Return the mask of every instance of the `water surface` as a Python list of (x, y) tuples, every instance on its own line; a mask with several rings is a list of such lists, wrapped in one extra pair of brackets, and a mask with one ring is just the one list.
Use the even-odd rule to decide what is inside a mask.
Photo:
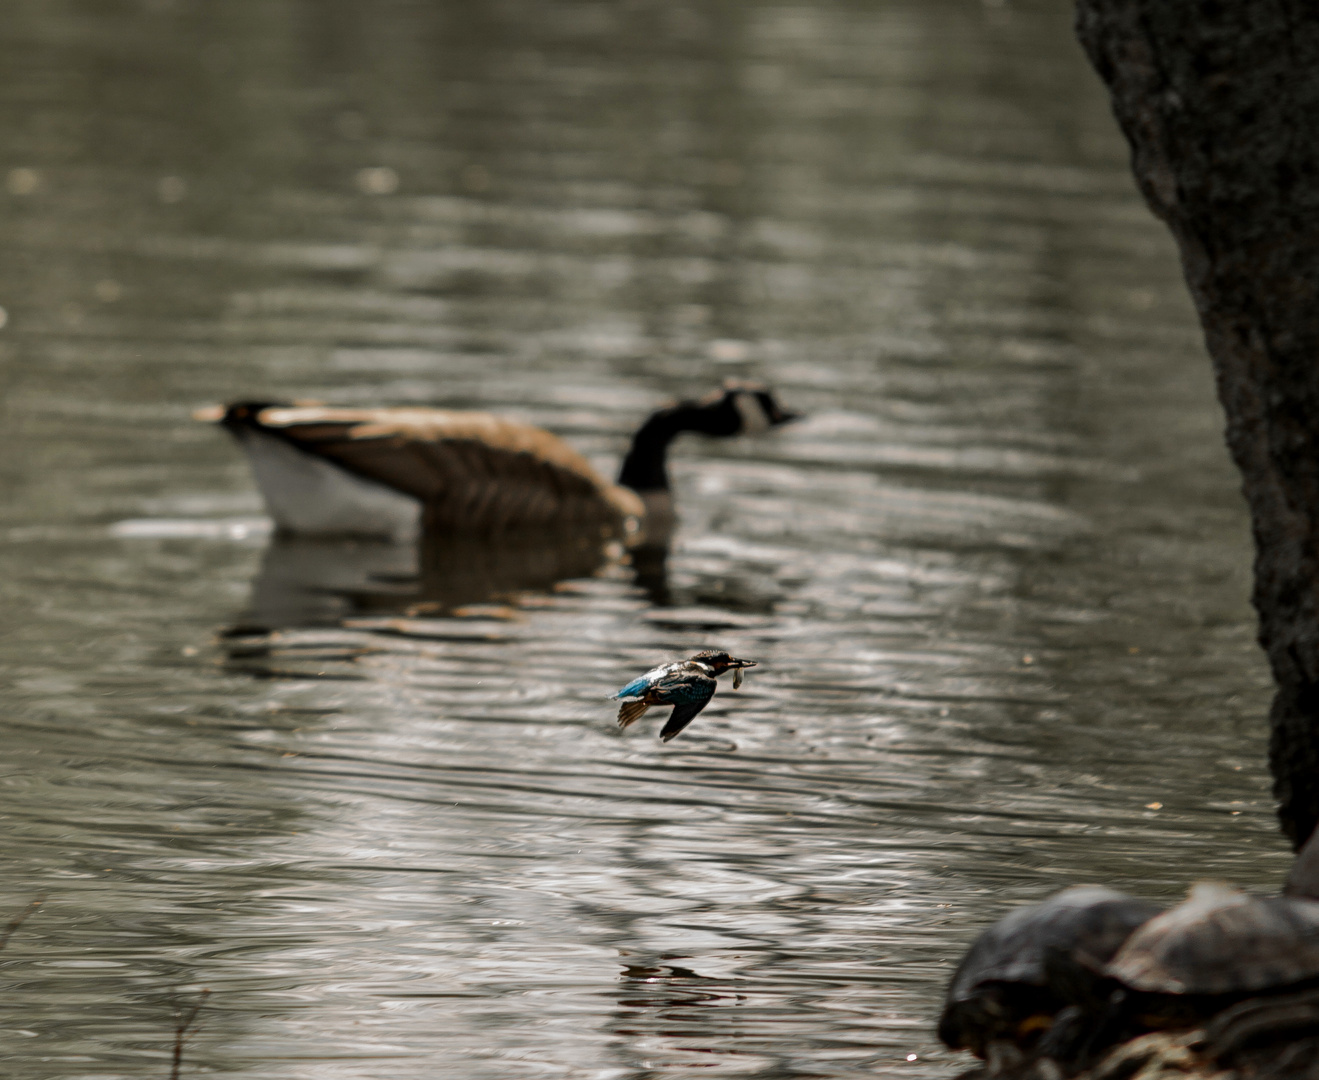
[[(966, 1060), (937, 1046), (932, 1024), (949, 970), (976, 931), (1011, 907), (1076, 882), (1101, 881), (1167, 900), (1206, 875), (1270, 889), (1285, 871), (1263, 771), (1267, 680), (1248, 607), (1249, 536), (1203, 352), (1168, 239), (1133, 194), (1121, 142), (1058, 4), (957, 2), (432, 4), (150, 0), (100, 5), (17, 0), (0, 28), (0, 306), (6, 454), (0, 467), (0, 628), (8, 661), (0, 787), (0, 898), (6, 912), (47, 896), (0, 957), (0, 1030), (9, 1078), (167, 1076), (175, 1007), (212, 988), (184, 1072), (290, 1080), (948, 1076)], [(413, 553), (378, 545), (272, 545), (245, 465), (223, 434), (188, 420), (193, 406), (239, 397), (491, 408), (550, 427), (612, 471), (634, 426), (665, 398), (704, 393), (726, 376), (762, 376), (807, 420), (761, 440), (682, 443), (672, 464), (683, 519), (666, 562), (549, 562), (510, 586), (503, 563), (456, 550), (440, 603), (411, 610)], [(727, 687), (679, 740), (661, 746), (649, 721), (620, 734), (607, 695), (651, 664), (712, 643), (761, 661), (737, 694)]]

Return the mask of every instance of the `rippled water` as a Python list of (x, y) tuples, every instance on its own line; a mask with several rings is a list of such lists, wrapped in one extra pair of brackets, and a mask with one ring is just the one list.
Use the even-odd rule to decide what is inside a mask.
[[(7, 913), (47, 895), (0, 956), (0, 1040), (8, 1078), (167, 1076), (176, 1008), (211, 988), (183, 1072), (286, 1078), (943, 1077), (965, 1061), (939, 1048), (931, 1027), (947, 974), (971, 935), (1010, 906), (1085, 880), (1167, 898), (1204, 875), (1272, 887), (1286, 866), (1263, 771), (1267, 682), (1247, 604), (1249, 539), (1203, 352), (1167, 238), (1137, 201), (1105, 102), (1070, 38), (1066, 5), (906, 0), (879, 2), (340, 4), (150, 0), (100, 5), (14, 0), (0, 29), (0, 305), (6, 453), (0, 466), (0, 625), (9, 662), (0, 781), (0, 899)], [(674, 467), (683, 522), (665, 564), (457, 552), (414, 613), (414, 553), (377, 545), (268, 545), (246, 464), (221, 433), (188, 420), (192, 406), (239, 396), (494, 408), (558, 431), (610, 470), (645, 412), (670, 395), (703, 393), (725, 375), (762, 375), (808, 420), (758, 441), (682, 443)], [(650, 664), (714, 642), (762, 663), (668, 746), (648, 721), (621, 735), (606, 696)]]

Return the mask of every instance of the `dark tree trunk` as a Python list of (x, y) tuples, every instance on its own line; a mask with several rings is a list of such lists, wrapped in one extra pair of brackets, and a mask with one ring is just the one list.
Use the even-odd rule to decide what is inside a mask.
[(1078, 0), (1077, 22), (1080, 39), (1112, 95), (1115, 113), (1132, 147), (1134, 173), (1148, 204), (1173, 232), (1216, 372), (1219, 395), (1227, 415), (1227, 443), (1243, 477), (1257, 551), (1253, 600), (1277, 688), (1271, 714), (1270, 761), (1283, 829), (1298, 847), (1319, 821), (1319, 9), (1301, 0)]

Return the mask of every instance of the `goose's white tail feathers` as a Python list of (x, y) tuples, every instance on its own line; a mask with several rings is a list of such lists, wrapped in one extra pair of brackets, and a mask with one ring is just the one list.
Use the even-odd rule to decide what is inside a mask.
[(295, 534), (381, 537), (402, 540), (414, 539), (420, 533), (421, 505), (417, 499), (356, 476), (330, 462), (300, 450), (282, 438), (246, 428), (239, 437), (267, 507), (278, 528)]

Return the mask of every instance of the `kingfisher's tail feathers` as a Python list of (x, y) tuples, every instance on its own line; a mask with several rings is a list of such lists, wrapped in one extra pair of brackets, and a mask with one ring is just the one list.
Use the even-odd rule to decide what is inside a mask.
[(626, 728), (642, 716), (648, 709), (648, 704), (642, 700), (631, 700), (623, 702), (620, 706), (618, 716), (618, 725), (622, 728)]
[(647, 676), (643, 676), (628, 684), (615, 695), (616, 699), (632, 697), (641, 695), (647, 688), (649, 684), (649, 680)]

